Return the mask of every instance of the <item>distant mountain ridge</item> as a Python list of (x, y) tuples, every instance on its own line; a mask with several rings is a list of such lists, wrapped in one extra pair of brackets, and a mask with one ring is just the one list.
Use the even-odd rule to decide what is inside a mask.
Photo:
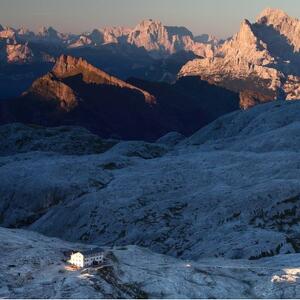
[(152, 141), (171, 131), (177, 131), (183, 134), (188, 135), (220, 116), (231, 111), (238, 109), (238, 98), (236, 94), (221, 88), (210, 85), (200, 80), (185, 78), (172, 85), (161, 83), (147, 82), (139, 80), (133, 80), (126, 82), (108, 74), (95, 67), (83, 59), (62, 55), (53, 67), (52, 71), (34, 81), (31, 87), (20, 97), (0, 102), (0, 123), (19, 122), (51, 126), (64, 125), (76, 125), (85, 127), (103, 137), (118, 137), (122, 139), (143, 139)]
[[(218, 39), (208, 37), (200, 39), (196, 37), (185, 27), (165, 26), (160, 22), (149, 19), (141, 21), (135, 28), (129, 28), (121, 26), (113, 27), (105, 27), (102, 29), (95, 29), (89, 33), (83, 33), (78, 35), (61, 33), (56, 30), (52, 27), (43, 27), (36, 33), (25, 28), (15, 29), (8, 27), (4, 28), (0, 26), (0, 40), (3, 39), (9, 45), (15, 44), (38, 43), (54, 44), (61, 47), (70, 49), (86, 47), (98, 47), (102, 45), (113, 43), (114, 44), (127, 44), (142, 47), (147, 51), (155, 58), (161, 58), (182, 51), (191, 51), (197, 55), (206, 56), (212, 56), (215, 47), (218, 43)], [(29, 55), (27, 60), (17, 60), (13, 61), (9, 60), (6, 62), (17, 62), (19, 63), (30, 62)]]
[[(300, 98), (300, 21), (289, 16), (279, 9), (267, 8), (259, 15), (254, 23), (244, 20), (241, 25), (238, 33), (226, 41), (220, 41), (210, 35), (194, 36), (186, 27), (166, 26), (160, 22), (149, 19), (141, 22), (133, 28), (119, 27), (107, 27), (78, 35), (60, 33), (51, 27), (41, 29), (37, 34), (23, 28), (19, 29), (3, 28), (0, 32), (0, 64), (8, 69), (3, 72), (0, 84), (0, 88), (4, 89), (4, 95), (15, 96), (29, 87), (36, 78), (42, 74), (44, 69), (50, 70), (56, 58), (63, 54), (78, 57), (82, 57), (106, 72), (124, 80), (133, 77), (145, 80), (175, 83), (176, 77), (197, 76), (210, 83), (218, 85), (240, 94), (240, 106), (245, 109), (255, 105), (277, 99), (292, 100)], [(19, 66), (33, 65), (32, 69), (24, 71), (19, 71)]]
[(243, 21), (238, 33), (219, 47), (211, 58), (197, 59), (189, 62), (183, 67), (179, 73), (179, 77), (186, 76), (198, 76), (202, 79), (218, 85), (220, 85), (240, 93), (241, 101), (241, 107), (247, 108), (262, 102), (270, 101), (278, 98), (282, 99), (291, 100), (300, 98), (300, 69), (299, 65), (300, 61), (300, 20), (290, 17), (282, 11), (278, 9), (267, 8), (258, 17), (256, 22), (252, 24), (247, 20)]
[(155, 97), (147, 92), (123, 81), (115, 77), (110, 75), (95, 67), (90, 64), (85, 60), (81, 58), (77, 58), (69, 56), (62, 55), (57, 61), (55, 65), (52, 70), (52, 72), (57, 78), (61, 79), (79, 75), (82, 75), (82, 79), (85, 83), (92, 84), (102, 84), (115, 86), (121, 88), (133, 89), (140, 92), (144, 95), (145, 101), (151, 104), (155, 102)]
[(176, 76), (180, 69), (188, 60), (201, 56), (211, 56), (218, 42), (217, 40), (204, 34), (201, 42), (187, 29), (183, 27), (165, 26), (160, 22), (151, 20), (145, 20), (133, 28), (118, 26), (106, 27), (79, 34), (65, 33), (59, 32), (52, 27), (42, 27), (36, 33), (22, 27), (18, 29), (0, 26), (0, 65), (2, 69), (0, 76), (0, 98), (16, 97), (29, 88), (33, 81), (44, 73), (50, 71), (55, 61), (61, 54), (82, 57), (108, 73), (125, 80), (130, 77), (138, 77), (146, 80), (172, 82), (176, 81)]
[(180, 26), (165, 26), (159, 21), (150, 20), (143, 20), (132, 29), (123, 27), (107, 27), (103, 29), (96, 29), (90, 34), (83, 35), (78, 39), (82, 41), (86, 39), (86, 43), (76, 41), (75, 44), (70, 45), (71, 48), (88, 46), (98, 46), (102, 44), (115, 43), (128, 44), (143, 48), (151, 54), (155, 58), (160, 58), (182, 51), (190, 51), (201, 56), (210, 56), (213, 54), (214, 48), (218, 43), (218, 39), (209, 39), (199, 42), (187, 28)]
[(69, 111), (75, 108), (81, 100), (75, 91), (68, 84), (64, 82), (64, 79), (70, 79), (80, 77), (81, 82), (88, 85), (100, 85), (111, 86), (123, 89), (133, 90), (141, 93), (144, 97), (145, 102), (151, 104), (155, 103), (155, 97), (146, 91), (125, 82), (104, 72), (101, 70), (96, 68), (81, 58), (77, 58), (69, 56), (61, 55), (54, 66), (52, 71), (38, 79), (34, 82), (28, 92), (24, 93), (24, 96), (33, 94), (34, 95), (42, 98), (51, 100), (55, 99), (59, 101), (59, 105), (62, 110)]

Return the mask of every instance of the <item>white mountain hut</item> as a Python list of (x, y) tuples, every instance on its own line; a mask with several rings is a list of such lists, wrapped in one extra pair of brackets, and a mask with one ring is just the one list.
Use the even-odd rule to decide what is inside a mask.
[(71, 254), (71, 256), (69, 262), (71, 264), (81, 268), (96, 265), (103, 263), (104, 259), (104, 250), (100, 248), (96, 248), (94, 249), (79, 251)]

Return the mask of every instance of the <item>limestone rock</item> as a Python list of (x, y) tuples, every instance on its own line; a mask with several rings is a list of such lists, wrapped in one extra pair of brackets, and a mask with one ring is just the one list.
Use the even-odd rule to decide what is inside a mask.
[(251, 24), (248, 20), (244, 20), (241, 25), (240, 30), (237, 34), (223, 44), (218, 47), (212, 58), (196, 59), (187, 63), (179, 73), (179, 77), (184, 76), (199, 76), (203, 79), (215, 84), (220, 85), (234, 91), (241, 93), (241, 108), (248, 108), (261, 102), (270, 101), (277, 98), (291, 100), (300, 98), (298, 86), (300, 82), (300, 70), (299, 66), (300, 58), (299, 50), (300, 42), (299, 36), (300, 26), (300, 20), (292, 18), (282, 11), (274, 9), (266, 9), (258, 18), (256, 23)]
[(155, 103), (155, 97), (146, 91), (142, 90), (117, 78), (106, 73), (90, 64), (85, 60), (81, 58), (77, 58), (69, 56), (61, 55), (57, 61), (52, 71), (55, 76), (59, 78), (64, 78), (74, 76), (81, 74), (83, 77), (84, 82), (88, 83), (103, 84), (110, 85), (122, 88), (126, 88), (136, 90), (140, 92), (144, 95), (146, 102), (151, 103)]

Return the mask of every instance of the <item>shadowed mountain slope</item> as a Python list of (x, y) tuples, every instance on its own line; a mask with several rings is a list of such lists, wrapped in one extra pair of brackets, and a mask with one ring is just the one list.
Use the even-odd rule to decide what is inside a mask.
[(60, 56), (51, 72), (36, 80), (28, 91), (18, 98), (1, 102), (1, 123), (15, 122), (32, 123), (48, 126), (69, 125), (77, 125), (82, 126), (103, 137), (116, 137), (124, 139), (137, 139), (154, 140), (171, 131), (177, 131), (185, 135), (189, 135), (221, 115), (238, 109), (238, 98), (236, 94), (222, 88), (214, 86), (193, 78), (185, 78), (172, 85), (161, 83), (150, 83), (139, 81), (129, 83), (112, 76), (96, 68), (83, 59), (66, 56)]
[[(299, 110), (300, 102), (282, 102), (267, 103), (245, 111), (234, 112), (218, 119), (185, 140), (177, 134), (165, 136), (156, 143), (148, 143), (139, 141), (110, 144), (82, 130), (75, 129), (68, 131), (61, 128), (36, 130), (26, 126), (8, 125), (0, 127), (0, 133), (5, 141), (0, 149), (0, 225), (8, 227), (21, 227), (72, 241), (78, 241), (106, 246), (135, 244), (171, 256), (197, 260), (212, 257), (239, 258), (257, 260), (266, 256), (300, 252), (299, 226), (300, 222), (300, 181), (299, 133), (300, 119)], [(79, 147), (82, 138), (82, 149), (68, 150)]]

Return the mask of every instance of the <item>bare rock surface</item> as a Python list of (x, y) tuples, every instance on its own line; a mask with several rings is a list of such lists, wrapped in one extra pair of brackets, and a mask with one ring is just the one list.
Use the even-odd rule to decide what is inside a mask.
[(99, 84), (99, 83), (107, 85), (115, 86), (120, 88), (124, 88), (136, 90), (142, 93), (145, 97), (145, 101), (150, 103), (155, 101), (155, 97), (147, 92), (132, 85), (115, 77), (110, 75), (95, 67), (90, 64), (85, 60), (81, 58), (74, 57), (62, 55), (57, 61), (52, 71), (55, 76), (59, 78), (64, 78), (78, 75), (82, 75), (84, 82), (91, 84)]
[(163, 144), (167, 146), (174, 146), (178, 144), (180, 142), (185, 139), (185, 136), (177, 132), (170, 132), (157, 140), (156, 143), (161, 144)]
[(16, 122), (46, 126), (57, 126), (68, 125), (81, 126), (102, 137), (129, 140), (144, 140), (152, 142), (171, 131), (177, 131), (188, 136), (218, 117), (232, 111), (239, 109), (239, 99), (238, 94), (210, 84), (197, 78), (184, 78), (173, 84), (159, 83), (133, 79), (126, 82), (105, 72), (89, 63), (85, 59), (62, 54), (57, 60), (51, 71), (35, 80), (29, 88), (19, 97), (4, 100), (0, 102), (0, 124)]
[(256, 261), (216, 259), (209, 259), (197, 261), (186, 261), (154, 253), (146, 249), (135, 246), (117, 247), (106, 249), (108, 255), (104, 266), (77, 270), (70, 267), (66, 261), (71, 251), (89, 249), (94, 245), (88, 245), (68, 243), (55, 238), (49, 238), (29, 231), (0, 228), (0, 235), (2, 242), (0, 246), (2, 258), (0, 265), (0, 297), (5, 298), (145, 298), (298, 298), (300, 293), (299, 286), (299, 267), (300, 259), (298, 254), (277, 256)]
[(78, 40), (69, 46), (69, 48), (74, 48), (98, 46), (111, 43), (123, 45), (126, 44), (133, 45), (139, 48), (144, 48), (153, 58), (161, 58), (182, 51), (190, 51), (200, 56), (212, 56), (216, 47), (220, 41), (214, 37), (207, 35), (203, 35), (195, 38), (192, 33), (187, 28), (180, 26), (167, 26), (158, 21), (150, 19), (144, 19), (133, 28), (119, 26), (115, 27), (106, 27), (102, 29), (94, 29), (91, 33), (81, 35)]
[[(196, 37), (186, 28), (182, 26), (167, 26), (158, 21), (149, 19), (145, 19), (132, 28), (121, 26), (114, 26), (101, 28), (97, 28), (89, 32), (79, 34), (63, 33), (59, 32), (52, 27), (43, 27), (37, 32), (33, 32), (23, 27), (16, 29), (8, 27), (4, 28), (0, 28), (0, 40), (7, 40), (9, 53), (5, 59), (7, 63), (15, 63), (24, 64), (37, 59), (36, 55), (32, 53), (32, 49), (28, 48), (28, 43), (34, 46), (34, 50), (45, 49), (48, 54), (58, 47), (64, 51), (64, 53), (71, 49), (96, 49), (103, 46), (111, 44), (122, 46), (132, 46), (146, 50), (149, 55), (155, 59), (169, 56), (182, 51), (190, 51), (199, 56), (211, 57), (220, 41), (214, 37), (208, 35), (204, 35)], [(38, 43), (39, 47), (33, 45)]]
[(96, 135), (92, 134), (86, 129), (79, 127), (66, 126), (47, 128), (35, 125), (26, 125), (19, 123), (2, 125), (0, 128), (0, 135), (1, 139), (0, 152), (0, 156), (8, 156), (13, 154), (24, 153), (33, 151), (52, 152), (68, 155), (78, 155), (102, 153), (106, 151), (115, 145), (118, 142), (114, 140), (103, 140)]
[(151, 20), (144, 20), (140, 23), (129, 33), (128, 38), (128, 43), (132, 44), (138, 47), (143, 47), (153, 55), (156, 57), (160, 57), (161, 55), (172, 54), (183, 50), (187, 51), (191, 51), (200, 56), (212, 56), (214, 51), (214, 44), (208, 41), (204, 42), (199, 42), (195, 41), (193, 35), (189, 30), (184, 27), (168, 26), (164, 26), (161, 22), (150, 19)]
[(300, 187), (298, 178), (300, 169), (298, 132), (299, 126), (298, 102), (287, 102), (280, 101), (256, 107), (250, 110), (233, 113), (217, 120), (191, 137), (184, 140), (174, 147), (140, 142), (121, 142), (102, 154), (80, 155), (67, 156), (59, 153), (29, 152), (0, 158), (0, 170), (1, 224), (6, 226), (29, 228), (47, 235), (59, 237), (67, 240), (101, 244), (106, 246), (135, 244), (146, 247), (156, 252), (186, 259), (197, 259), (209, 257), (256, 259), (267, 256), (298, 252), (300, 241), (298, 233), (299, 225), (299, 203)]
[(202, 79), (241, 93), (241, 107), (246, 109), (257, 104), (280, 98), (288, 100), (300, 99), (299, 89), (300, 77), (299, 63), (300, 59), (299, 49), (300, 45), (299, 39), (300, 21), (289, 16), (281, 10), (269, 8), (263, 11), (258, 17), (256, 22), (252, 24), (246, 19), (241, 24), (239, 32), (230, 39), (219, 46), (212, 57), (206, 57), (203, 59), (196, 59), (189, 62), (179, 71), (179, 76), (200, 76)]
[(7, 58), (7, 62), (10, 63), (22, 63), (31, 62), (33, 58), (33, 53), (31, 49), (29, 48), (27, 44), (15, 44), (13, 45), (8, 45), (6, 46)]

